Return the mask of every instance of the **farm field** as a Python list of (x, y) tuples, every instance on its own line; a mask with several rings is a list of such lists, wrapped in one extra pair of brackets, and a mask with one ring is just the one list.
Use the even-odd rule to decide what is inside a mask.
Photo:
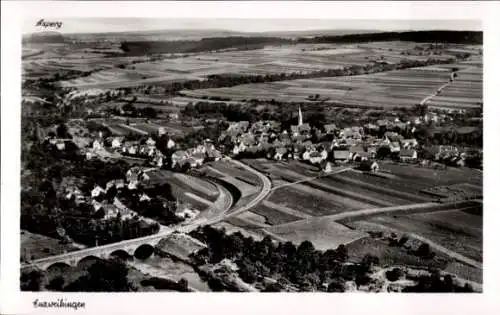
[[(215, 201), (219, 194), (217, 187), (214, 184), (197, 177), (172, 172), (164, 170), (154, 170), (147, 172), (147, 174), (150, 178), (149, 183), (152, 185), (158, 185), (164, 183), (172, 184), (174, 193), (181, 195), (185, 195), (186, 192), (211, 202)], [(191, 197), (190, 199), (196, 199)]]
[(424, 213), (396, 216), (380, 216), (369, 219), (368, 221), (395, 229), (405, 233), (413, 233), (424, 237), (448, 249), (475, 260), (482, 261), (482, 216), (455, 210), (451, 211), (430, 213)]
[(448, 81), (450, 73), (443, 71), (437, 71), (412, 68), (381, 73), (344, 77), (326, 77), (307, 79), (290, 80), (277, 82), (239, 85), (235, 87), (182, 91), (182, 95), (196, 98), (217, 96), (229, 98), (236, 101), (246, 99), (293, 101), (299, 102), (306, 100), (310, 94), (319, 94), (324, 98), (328, 98), (328, 102), (340, 103), (348, 105), (361, 106), (393, 107), (402, 106), (412, 106), (433, 93), (441, 86)]
[(450, 84), (443, 89), (440, 94), (433, 97), (430, 100), (427, 104), (431, 107), (448, 109), (451, 108), (459, 108), (478, 107), (483, 101), (483, 69), (482, 60), (476, 57), (471, 62), (478, 61), (475, 63), (459, 63), (455, 66), (459, 68), (458, 77)]
[(306, 240), (311, 241), (315, 248), (321, 250), (334, 249), (342, 244), (346, 244), (368, 236), (363, 232), (352, 230), (338, 223), (328, 220), (323, 220), (320, 218), (316, 218), (310, 220), (298, 222), (294, 222), (274, 227), (266, 228), (266, 231), (281, 238), (288, 240), (297, 245)]
[(312, 216), (322, 216), (357, 209), (370, 207), (368, 204), (362, 204), (351, 199), (345, 198), (319, 190), (302, 186), (296, 187), (297, 185), (287, 186), (273, 191), (268, 200), (273, 203), (297, 210)]
[[(361, 66), (381, 61), (391, 64), (399, 62), (403, 59), (418, 60), (425, 60), (427, 56), (403, 56), (401, 52), (414, 47), (416, 43), (404, 42), (393, 43), (392, 48), (382, 49), (370, 43), (362, 45), (348, 44), (302, 44), (271, 46), (256, 50), (215, 52), (198, 53), (155, 61), (146, 61), (127, 65), (125, 57), (115, 58), (102, 58), (103, 54), (95, 54), (89, 59), (85, 53), (80, 53), (79, 58), (60, 58), (56, 61), (49, 58), (47, 62), (49, 69), (53, 62), (60, 62), (63, 68), (85, 71), (104, 68), (87, 78), (81, 78), (61, 82), (62, 86), (83, 89), (99, 87), (108, 89), (122, 87), (129, 87), (151, 83), (157, 84), (190, 80), (202, 80), (211, 75), (230, 74), (238, 73), (244, 75), (262, 75), (278, 73), (307, 73), (320, 70), (341, 68), (345, 66), (354, 65)], [(47, 65), (38, 59), (26, 62), (26, 73), (37, 72)], [(120, 64), (126, 64), (124, 69), (112, 68), (113, 74), (108, 73), (109, 69)], [(77, 62), (91, 60), (87, 63), (91, 67), (85, 68)], [(325, 89), (333, 90), (332, 88), (318, 87), (317, 92), (323, 94)], [(342, 89), (331, 95), (336, 96), (342, 95)], [(448, 58), (451, 56), (444, 54), (435, 58)], [(136, 77), (128, 76), (132, 72)]]
[(301, 219), (300, 217), (292, 215), (291, 213), (297, 212), (301, 215), (303, 215), (302, 213), (293, 209), (292, 208), (290, 212), (282, 209), (286, 207), (276, 204), (274, 204), (266, 200), (266, 201), (251, 209), (251, 211), (260, 215), (266, 218), (266, 222), (271, 225), (275, 225), (292, 222)]
[(222, 160), (215, 162), (209, 164), (211, 168), (215, 169), (215, 171), (227, 176), (233, 177), (239, 181), (243, 182), (245, 184), (252, 186), (257, 186), (261, 185), (260, 179), (255, 175), (227, 161)]

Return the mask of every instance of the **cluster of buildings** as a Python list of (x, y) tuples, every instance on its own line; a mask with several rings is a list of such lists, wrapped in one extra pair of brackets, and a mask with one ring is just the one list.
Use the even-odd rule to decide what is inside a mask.
[(181, 168), (188, 167), (193, 168), (201, 166), (205, 161), (217, 161), (221, 159), (222, 155), (220, 151), (216, 149), (214, 145), (211, 141), (207, 139), (201, 144), (196, 146), (196, 147), (185, 150), (178, 150), (172, 153), (171, 157), (172, 169), (177, 167)]
[(475, 150), (465, 149), (467, 148), (459, 149), (458, 147), (449, 145), (435, 145), (424, 149), (430, 155), (432, 160), (438, 162), (453, 166), (462, 167), (466, 165), (466, 159), (469, 155), (482, 154), (482, 152)]
[[(400, 122), (397, 118), (393, 121), (380, 120), (373, 124), (368, 124), (364, 126), (354, 126), (346, 128), (339, 128), (334, 124), (327, 124), (323, 126), (324, 132), (313, 130), (309, 124), (303, 122), (302, 113), (299, 106), (297, 125), (292, 125), (289, 130), (282, 130), (280, 123), (275, 121), (259, 121), (253, 124), (243, 121), (232, 123), (219, 139), (221, 143), (230, 143), (232, 155), (238, 155), (244, 152), (250, 153), (263, 152), (267, 158), (278, 160), (287, 159), (294, 159), (307, 161), (313, 164), (319, 164), (329, 161), (340, 163), (344, 163), (352, 161), (367, 161), (375, 158), (381, 149), (385, 148), (386, 156), (394, 158), (398, 158), (404, 161), (417, 160), (418, 141), (412, 137), (408, 139), (397, 132), (403, 130), (407, 134), (411, 134), (410, 123)], [(333, 139), (326, 141), (319, 141), (313, 144), (313, 139)], [(313, 137), (313, 132), (318, 133)]]

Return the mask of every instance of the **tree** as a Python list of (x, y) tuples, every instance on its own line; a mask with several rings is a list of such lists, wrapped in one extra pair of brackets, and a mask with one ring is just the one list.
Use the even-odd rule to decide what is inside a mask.
[(188, 292), (189, 290), (188, 281), (184, 278), (182, 278), (178, 281), (179, 289), (182, 292)]
[(327, 292), (345, 292), (345, 281), (341, 278), (337, 278), (339, 279), (334, 279), (328, 286)]
[(387, 271), (386, 274), (386, 278), (391, 282), (399, 280), (403, 274), (402, 270), (399, 268), (394, 268), (392, 269)]
[(371, 269), (372, 267), (372, 266), (380, 264), (379, 263), (379, 258), (376, 256), (370, 254), (366, 254), (363, 258), (361, 262), (361, 266), (367, 271)]
[(62, 276), (58, 276), (54, 278), (53, 278), (46, 287), (48, 290), (53, 291), (62, 291), (64, 286), (65, 282), (64, 278)]
[(58, 138), (66, 138), (70, 136), (68, 133), (68, 129), (66, 125), (63, 123), (62, 123), (58, 125), (56, 129), (56, 133)]
[(384, 159), (391, 156), (391, 151), (390, 147), (386, 146), (381, 146), (377, 151), (377, 158), (380, 159)]

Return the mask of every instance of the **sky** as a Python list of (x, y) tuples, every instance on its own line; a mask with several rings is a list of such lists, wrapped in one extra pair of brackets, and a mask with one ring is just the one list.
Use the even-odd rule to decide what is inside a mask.
[[(473, 30), (480, 31), (482, 28), (480, 20), (351, 20), (301, 19), (200, 19), (183, 19), (137, 18), (48, 18), (44, 21), (61, 21), (63, 25), (58, 31), (62, 33), (90, 33), (136, 31), (189, 29), (219, 29), (242, 32), (290, 31), (333, 30), (371, 30), (390, 31), (413, 30)], [(34, 26), (39, 19), (28, 18), (23, 22), (23, 34), (54, 29), (46, 29)]]

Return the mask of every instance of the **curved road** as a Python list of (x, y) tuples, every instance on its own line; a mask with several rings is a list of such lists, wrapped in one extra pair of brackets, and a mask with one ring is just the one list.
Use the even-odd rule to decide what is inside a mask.
[[(261, 201), (268, 195), (271, 189), (271, 181), (264, 175), (245, 164), (241, 162), (228, 159), (233, 163), (246, 169), (259, 177), (263, 183), (261, 192), (252, 200), (242, 207), (235, 209), (231, 209), (231, 204), (233, 203), (224, 202), (224, 204), (227, 208), (222, 213), (211, 219), (196, 221), (181, 227), (173, 228), (166, 227), (159, 233), (139, 238), (132, 239), (96, 247), (87, 248), (82, 250), (67, 253), (43, 258), (33, 261), (29, 264), (24, 264), (20, 267), (24, 268), (38, 265), (39, 264), (50, 264), (70, 259), (80, 259), (84, 257), (93, 255), (99, 257), (102, 252), (110, 252), (129, 246), (138, 246), (153, 241), (157, 241), (175, 232), (187, 233), (197, 228), (201, 225), (208, 225), (217, 223), (231, 216), (239, 214), (248, 210), (259, 203)], [(234, 211), (230, 215), (226, 214), (230, 209)]]

